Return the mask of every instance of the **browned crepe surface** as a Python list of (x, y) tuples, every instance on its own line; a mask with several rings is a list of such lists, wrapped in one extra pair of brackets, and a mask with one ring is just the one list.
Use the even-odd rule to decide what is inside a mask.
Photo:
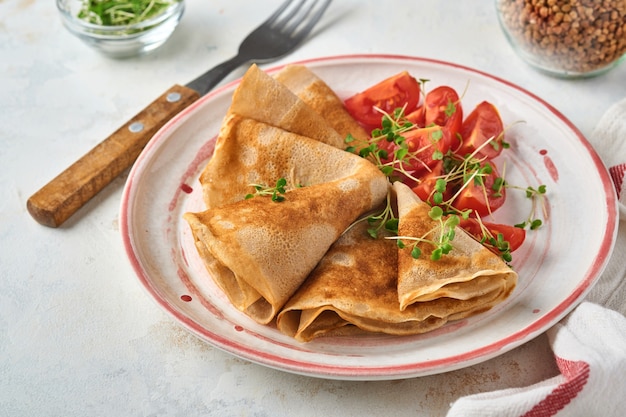
[(357, 123), (347, 111), (342, 101), (332, 89), (320, 78), (305, 66), (299, 65), (288, 65), (275, 75), (275, 79), (287, 87), (319, 114), (345, 139), (350, 133), (355, 139), (365, 143), (369, 140), (369, 135), (361, 125)]
[(256, 65), (252, 65), (245, 73), (241, 82), (234, 92), (232, 102), (227, 114), (237, 114), (249, 118), (298, 134), (311, 138), (341, 149), (345, 148), (344, 139), (324, 118), (284, 85), (260, 69)]

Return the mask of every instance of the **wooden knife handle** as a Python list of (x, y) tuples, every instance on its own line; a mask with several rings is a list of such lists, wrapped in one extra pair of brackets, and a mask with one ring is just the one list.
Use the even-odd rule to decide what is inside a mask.
[(168, 121), (199, 98), (199, 94), (195, 90), (179, 85), (175, 85), (167, 91), (120, 128), (30, 197), (27, 202), (27, 208), (32, 217), (40, 224), (51, 227), (58, 227), (88, 201), (125, 170), (132, 165), (142, 150), (154, 134)]

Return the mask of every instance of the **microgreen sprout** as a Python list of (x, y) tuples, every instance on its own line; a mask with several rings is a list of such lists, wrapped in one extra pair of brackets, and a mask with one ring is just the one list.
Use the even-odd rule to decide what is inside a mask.
[(80, 11), (77, 16), (81, 19), (93, 24), (108, 26), (118, 26), (135, 24), (158, 15), (178, 0), (83, 0)]
[(419, 78), (418, 80), (420, 87), (421, 94), (425, 97), (427, 93), (426, 88), (426, 84), (431, 80), (429, 79), (423, 78)]
[(496, 238), (492, 236), (488, 239), (483, 242), (484, 245), (493, 247), (497, 250), (504, 261), (508, 262), (512, 262), (512, 257), (510, 247), (510, 243), (504, 239), (504, 235), (502, 233), (498, 233)]
[[(456, 228), (460, 221), (459, 217), (456, 215), (445, 216), (443, 210), (438, 206), (433, 206), (430, 210), (428, 214), (430, 218), (439, 224), (420, 237), (402, 236), (389, 237), (389, 239), (396, 239), (398, 247), (403, 250), (406, 246), (405, 241), (412, 241), (411, 250), (411, 256), (415, 259), (421, 258), (422, 251), (418, 245), (421, 242), (432, 245), (434, 247), (429, 258), (434, 261), (440, 260), (443, 255), (448, 255), (453, 248), (452, 242), (455, 238)], [(432, 234), (436, 234), (435, 238), (428, 238)]]
[(287, 182), (285, 178), (281, 178), (277, 180), (275, 187), (269, 187), (265, 185), (261, 184), (250, 184), (251, 187), (254, 187), (255, 191), (256, 192), (245, 195), (245, 199), (249, 199), (258, 196), (271, 196), (272, 201), (277, 202), (281, 202), (285, 200), (285, 197), (280, 194), (286, 194), (286, 188)]
[(510, 187), (512, 188), (516, 188), (524, 190), (527, 198), (531, 199), (532, 205), (528, 218), (522, 222), (515, 225), (516, 227), (525, 228), (527, 227), (531, 230), (535, 230), (541, 227), (543, 223), (541, 219), (534, 217), (539, 204), (541, 208), (544, 219), (547, 217), (546, 212), (545, 199), (546, 189), (546, 185), (541, 185), (536, 188), (529, 186), (525, 189), (518, 187)]
[[(344, 141), (346, 144), (350, 144), (356, 141), (356, 138), (351, 134), (349, 132)], [(353, 153), (357, 153), (357, 149), (356, 146), (352, 145), (350, 145), (345, 148), (345, 150), (348, 152)]]
[(368, 225), (367, 232), (369, 236), (375, 239), (379, 237), (381, 230), (383, 230), (390, 234), (394, 235), (398, 235), (398, 219), (394, 213), (391, 201), (391, 193), (388, 192), (385, 206), (377, 213), (368, 215), (359, 219), (350, 225), (346, 230), (346, 231), (350, 229), (355, 225), (363, 221), (367, 221)]
[(503, 139), (504, 132), (502, 132), (497, 138), (496, 136), (496, 140), (493, 140), (489, 141), (490, 146), (496, 151), (500, 151), (500, 148), (504, 149), (508, 149), (510, 148), (510, 144)]
[(392, 234), (397, 234), (398, 230), (398, 218), (394, 215), (391, 203), (391, 194), (388, 193), (385, 206), (382, 211), (378, 214), (367, 216), (366, 220), (369, 226), (367, 230), (368, 234), (373, 238), (377, 238), (381, 229), (383, 229)]

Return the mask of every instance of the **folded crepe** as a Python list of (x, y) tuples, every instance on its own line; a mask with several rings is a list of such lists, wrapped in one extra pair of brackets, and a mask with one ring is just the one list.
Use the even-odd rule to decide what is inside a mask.
[(318, 337), (325, 336), (354, 335), (369, 332), (377, 332), (395, 335), (408, 335), (426, 332), (444, 325), (450, 310), (443, 304), (432, 301), (429, 306), (411, 307), (401, 312), (398, 300), (397, 285), (397, 246), (395, 242), (382, 237), (375, 239), (368, 235), (366, 230), (368, 226), (366, 222), (361, 222), (352, 227), (336, 241), (304, 283), (287, 303), (277, 317), (277, 326), (280, 331), (302, 342), (308, 342)]
[(280, 128), (284, 130), (311, 138), (341, 149), (345, 149), (345, 137), (341, 136), (322, 116), (284, 85), (263, 71), (254, 64), (246, 72), (234, 93), (228, 114), (236, 114), (262, 122)]
[(331, 88), (320, 78), (304, 65), (287, 65), (273, 77), (289, 89), (325, 119), (344, 139), (349, 135), (362, 143), (368, 143), (370, 136), (366, 130), (349, 114), (345, 107), (343, 102)]
[[(213, 207), (201, 213), (187, 213), (183, 216), (189, 223), (194, 236), (196, 246), (210, 274), (236, 307), (261, 323), (269, 323), (288, 299), (299, 287), (326, 252), (346, 228), (364, 213), (379, 205), (385, 199), (389, 186), (387, 179), (373, 164), (357, 156), (312, 139), (297, 135), (269, 125), (235, 115), (229, 115), (225, 127), (229, 132), (216, 150), (216, 154), (224, 157), (220, 163), (238, 173), (234, 180), (223, 178), (222, 183), (217, 184)], [(245, 200), (245, 195), (255, 190), (242, 184), (261, 183), (272, 187), (281, 177), (287, 180), (287, 190), (284, 201), (278, 203), (263, 195)], [(222, 204), (221, 199), (235, 201)]]
[[(471, 307), (465, 311), (457, 311), (449, 319), (465, 317), (488, 310), (508, 297), (517, 283), (517, 273), (497, 255), (485, 247), (460, 228), (455, 227), (455, 236), (452, 242), (453, 249), (438, 260), (431, 260), (430, 256), (434, 248), (431, 244), (424, 242), (416, 243), (422, 253), (418, 259), (412, 258), (410, 246), (398, 251), (398, 294), (401, 311), (415, 304), (445, 298), (455, 301), (472, 301)], [(430, 239), (438, 239), (442, 232), (438, 222), (429, 217), (430, 206), (420, 200), (410, 188), (404, 184), (397, 182), (392, 185), (397, 198), (399, 223), (398, 236), (419, 237), (426, 236)], [(405, 241), (406, 246), (413, 245), (409, 239)]]
[[(249, 119), (322, 142), (343, 150), (346, 146), (344, 139), (331, 125), (327, 120), (284, 85), (261, 70), (253, 64), (246, 72), (234, 93), (232, 101), (217, 138), (214, 154), (201, 173), (199, 180), (203, 190), (204, 202), (208, 208), (236, 201), (244, 196), (238, 190), (252, 183), (269, 182), (274, 176), (264, 177), (259, 170), (260, 164), (264, 163), (264, 155), (247, 146), (239, 152), (234, 146), (230, 137), (235, 134), (252, 136), (256, 133), (234, 125), (233, 119)], [(293, 81), (295, 77), (287, 76), (284, 79)], [(231, 188), (237, 183), (235, 191)]]

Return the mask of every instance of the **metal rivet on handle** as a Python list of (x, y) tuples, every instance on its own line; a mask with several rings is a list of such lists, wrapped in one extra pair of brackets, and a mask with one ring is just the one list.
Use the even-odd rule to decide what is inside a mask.
[(135, 133), (141, 132), (144, 128), (144, 127), (143, 123), (139, 122), (135, 122), (128, 126), (129, 131)]
[(171, 92), (173, 93), (169, 93), (166, 97), (166, 100), (169, 102), (176, 102), (180, 100), (181, 98), (181, 94), (177, 92)]

